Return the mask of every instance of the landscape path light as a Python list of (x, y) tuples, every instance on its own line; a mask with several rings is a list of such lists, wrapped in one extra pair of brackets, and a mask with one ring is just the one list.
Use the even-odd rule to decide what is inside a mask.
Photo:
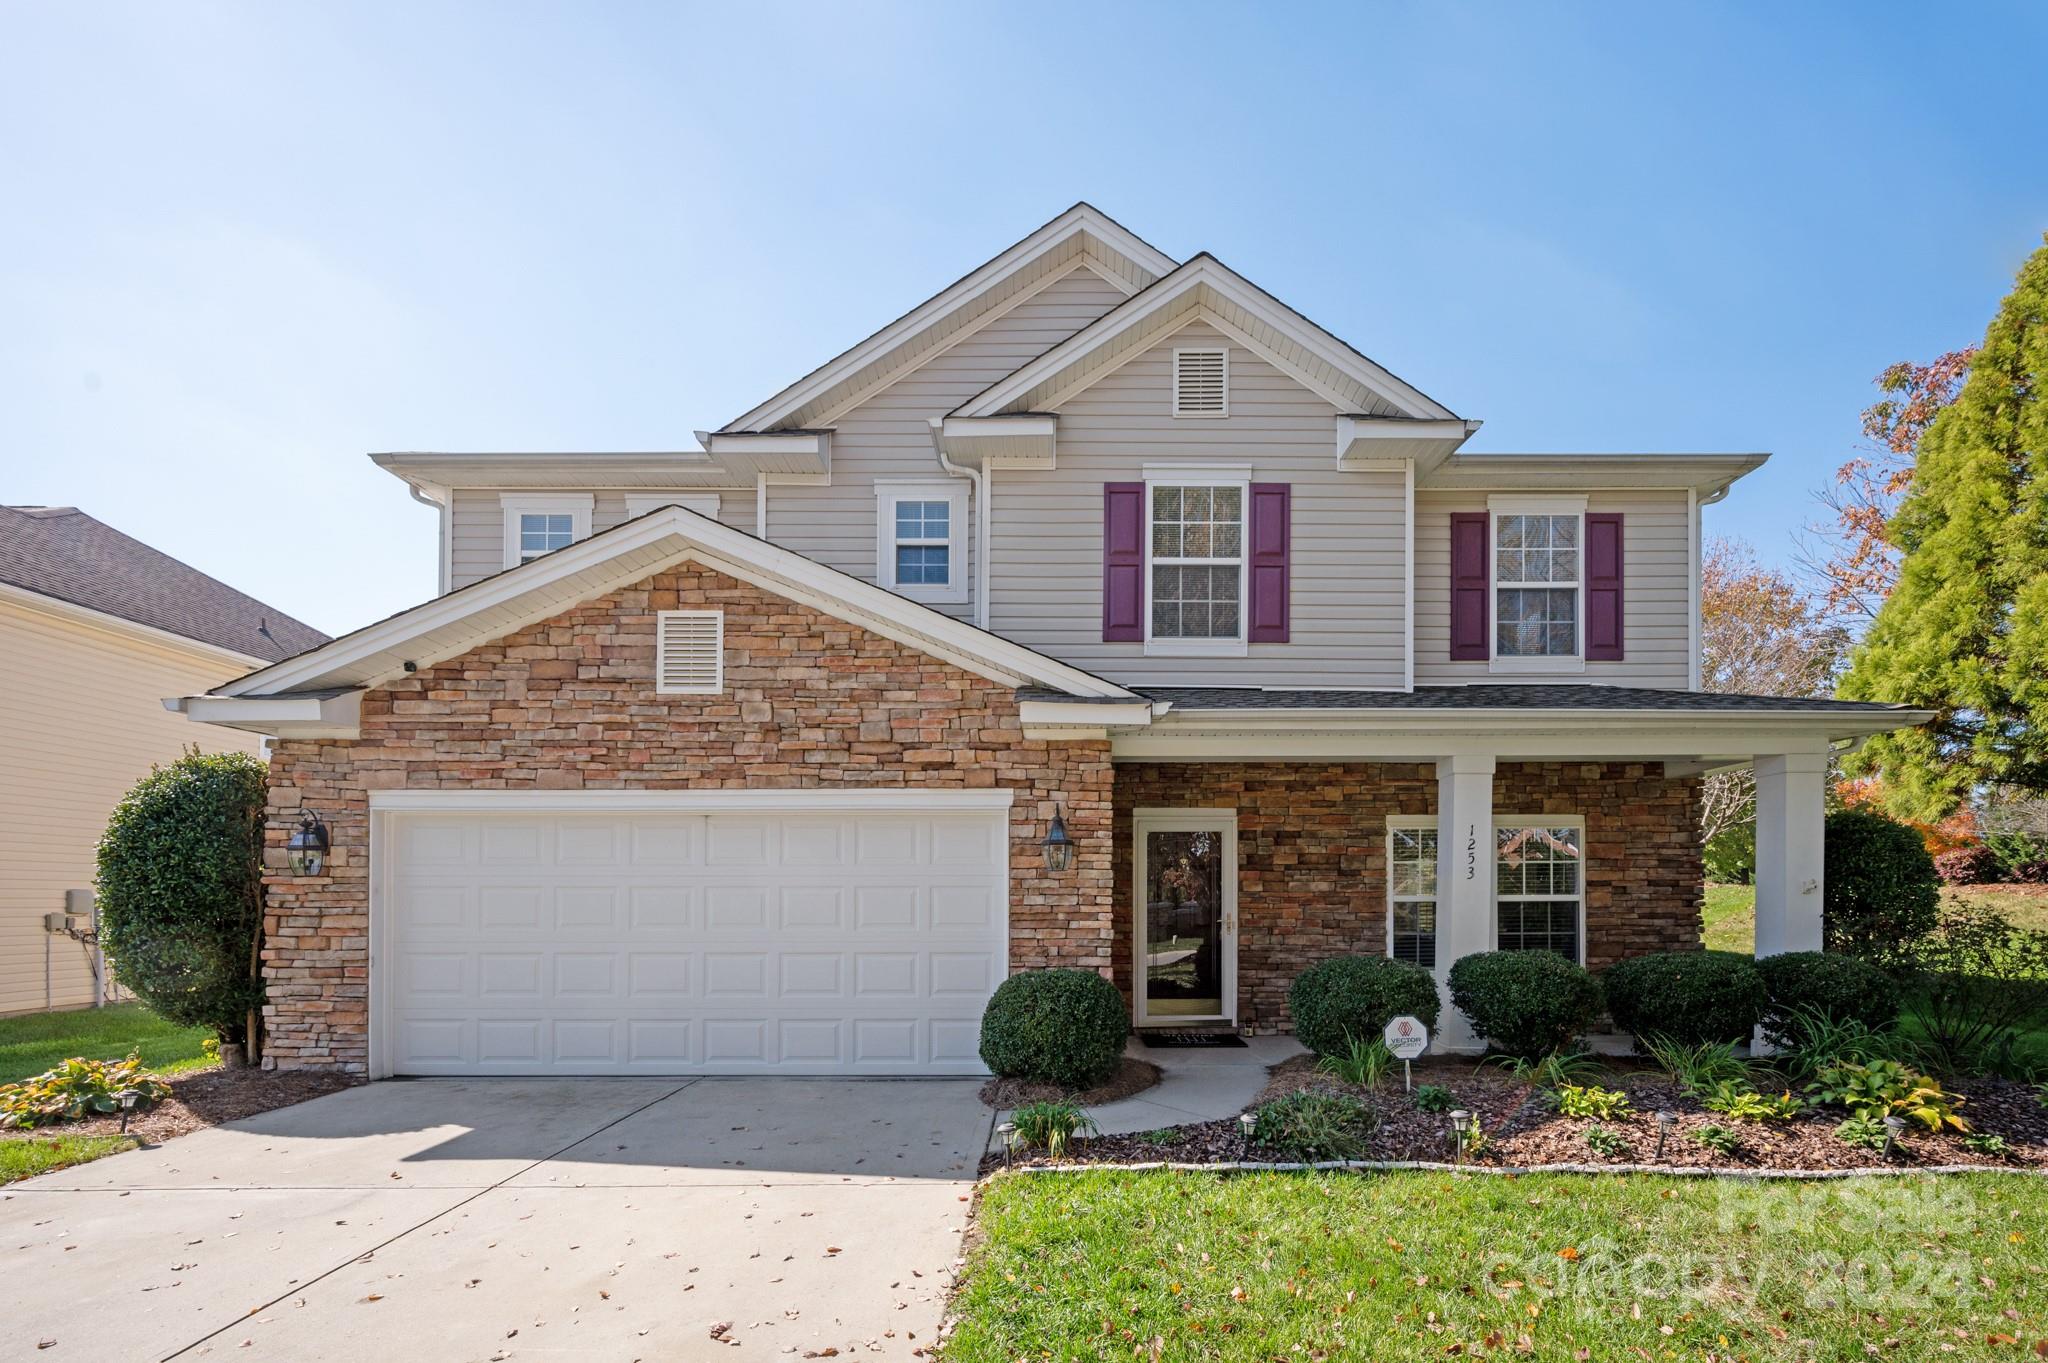
[(1905, 1119), (1895, 1115), (1888, 1115), (1881, 1120), (1886, 1133), (1882, 1156), (1888, 1159), (1892, 1157), (1899, 1137), (1903, 1134), (1906, 1127)]
[(1016, 1141), (1017, 1125), (1012, 1121), (1006, 1121), (997, 1125), (995, 1130), (1002, 1143), (1006, 1168), (1011, 1165)]
[(1472, 1113), (1464, 1109), (1455, 1109), (1448, 1114), (1449, 1132), (1454, 1163), (1462, 1164), (1465, 1147), (1465, 1134), (1468, 1123), (1472, 1117)]
[(1238, 1119), (1242, 1139), (1241, 1150), (1243, 1154), (1249, 1154), (1257, 1121), (1256, 1113), (1250, 1111), (1246, 1111), (1241, 1113)]
[(1663, 1160), (1667, 1139), (1674, 1122), (1673, 1114), (1667, 1110), (1658, 1110), (1655, 1115), (1658, 1133), (1654, 1162), (1659, 1162)]

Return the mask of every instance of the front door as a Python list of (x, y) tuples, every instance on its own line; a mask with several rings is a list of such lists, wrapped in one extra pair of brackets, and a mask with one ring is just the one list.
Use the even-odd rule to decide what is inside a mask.
[(1170, 1026), (1234, 1021), (1236, 1009), (1236, 937), (1237, 897), (1234, 811), (1207, 810), (1138, 810), (1134, 817), (1134, 987), (1137, 1025)]

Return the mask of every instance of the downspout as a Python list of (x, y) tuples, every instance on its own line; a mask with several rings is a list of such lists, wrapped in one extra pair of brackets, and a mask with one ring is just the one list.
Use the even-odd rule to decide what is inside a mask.
[(449, 521), (449, 490), (432, 484), (439, 497), (423, 492), (422, 487), (407, 481), (408, 491), (415, 501), (436, 508), (439, 545), (437, 570), (438, 576), (438, 595), (446, 595), (450, 589), (452, 577), (452, 548)]
[(972, 487), (975, 510), (975, 625), (987, 630), (989, 621), (988, 592), (991, 552), (989, 537), (990, 516), (987, 479), (984, 470), (964, 468), (952, 462), (944, 452), (941, 441), (942, 418), (928, 419), (935, 456), (941, 469), (950, 476), (966, 479)]

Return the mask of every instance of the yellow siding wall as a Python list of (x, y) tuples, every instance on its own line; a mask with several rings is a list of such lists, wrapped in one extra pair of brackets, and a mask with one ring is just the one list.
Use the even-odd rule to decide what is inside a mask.
[(89, 952), (70, 938), (48, 937), (54, 987), (46, 996), (44, 913), (64, 910), (64, 890), (92, 886), (97, 843), (112, 805), (157, 763), (169, 761), (195, 743), (207, 750), (260, 750), (260, 737), (192, 723), (161, 708), (161, 698), (206, 690), (247, 670), (229, 662), (211, 659), (0, 600), (0, 1015), (90, 1004), (93, 996)]

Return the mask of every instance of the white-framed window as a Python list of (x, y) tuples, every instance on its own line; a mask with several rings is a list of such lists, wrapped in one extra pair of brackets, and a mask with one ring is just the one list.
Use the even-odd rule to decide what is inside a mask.
[(1438, 834), (1434, 819), (1390, 819), (1388, 829), (1388, 957), (1433, 970), (1436, 964), (1436, 935)]
[(1176, 348), (1173, 352), (1173, 386), (1172, 415), (1177, 418), (1219, 418), (1228, 416), (1228, 349), (1222, 347)]
[(877, 583), (903, 596), (927, 603), (954, 603), (967, 601), (969, 593), (965, 547), (968, 510), (967, 484), (963, 480), (951, 479), (937, 482), (877, 482)]
[(1246, 594), (1248, 469), (1222, 476), (1211, 470), (1146, 470), (1147, 533), (1146, 652), (1162, 654), (1233, 655), (1247, 652)]
[(719, 610), (674, 610), (657, 612), (656, 691), (663, 694), (718, 694), (723, 688), (723, 612)]
[(501, 495), (504, 519), (504, 567), (512, 568), (589, 536), (594, 496), (590, 494), (506, 494)]
[(1491, 654), (1496, 670), (1550, 670), (1582, 668), (1584, 653), (1584, 498), (1495, 498), (1489, 500), (1492, 625)]
[[(1553, 950), (1582, 965), (1585, 951), (1584, 820), (1579, 815), (1500, 815), (1494, 820), (1495, 862), (1492, 915), (1495, 950)], [(1437, 901), (1437, 820), (1433, 817), (1396, 816), (1388, 818), (1388, 955), (1433, 969), (1436, 963)]]
[(721, 503), (719, 493), (679, 492), (675, 493), (629, 493), (624, 496), (627, 518), (633, 519), (668, 505), (675, 505), (713, 519), (718, 518)]
[(1582, 819), (1546, 815), (1495, 820), (1495, 871), (1494, 904), (1496, 950), (1553, 950), (1578, 964), (1584, 962), (1584, 827)]

